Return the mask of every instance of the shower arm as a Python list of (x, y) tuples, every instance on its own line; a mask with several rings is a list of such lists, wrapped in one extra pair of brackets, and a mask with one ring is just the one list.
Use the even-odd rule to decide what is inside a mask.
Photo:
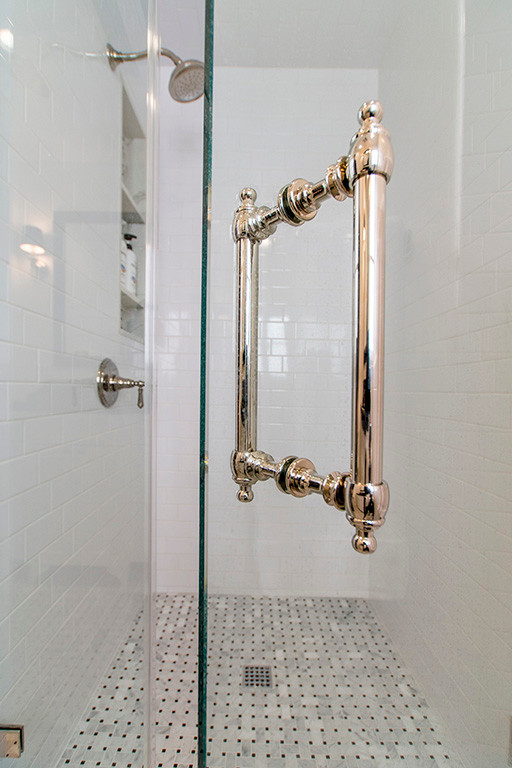
[[(106, 54), (111, 68), (114, 72), (119, 64), (128, 61), (137, 61), (148, 57), (148, 51), (146, 50), (138, 52), (124, 53), (116, 50), (109, 44), (106, 45)], [(183, 60), (167, 48), (162, 47), (159, 54), (172, 60), (175, 65), (183, 63)]]
[[(371, 553), (377, 548), (373, 532), (383, 524), (389, 501), (388, 487), (382, 476), (384, 308), (385, 207), (386, 185), (391, 176), (394, 161), (388, 132), (381, 124), (382, 108), (379, 102), (371, 101), (362, 105), (359, 114), (360, 128), (351, 141), (348, 156), (340, 158), (317, 184), (298, 178), (282, 189), (273, 208), (255, 206), (256, 192), (251, 188), (242, 189), (241, 202), (235, 213), (232, 235), (236, 245), (238, 295), (237, 310), (237, 404), (235, 449), (231, 457), (232, 478), (240, 486), (236, 497), (243, 502), (250, 502), (254, 497), (252, 486), (257, 482), (273, 478), (279, 490), (299, 498), (314, 493), (321, 494), (328, 504), (346, 512), (347, 519), (356, 529), (351, 544), (359, 553)], [(276, 462), (271, 455), (257, 449), (258, 245), (273, 233), (281, 221), (296, 227), (314, 218), (322, 202), (329, 197), (340, 201), (353, 196), (354, 252), (354, 282), (351, 458), (351, 471), (319, 475), (310, 459), (289, 456)]]

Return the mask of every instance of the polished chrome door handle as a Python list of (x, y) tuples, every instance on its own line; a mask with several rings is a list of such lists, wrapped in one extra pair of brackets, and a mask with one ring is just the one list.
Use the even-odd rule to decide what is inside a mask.
[(124, 378), (120, 377), (117, 367), (113, 361), (106, 357), (100, 364), (96, 379), (98, 395), (101, 402), (105, 407), (111, 407), (116, 401), (120, 390), (138, 387), (138, 395), (137, 404), (138, 408), (143, 408), (144, 404), (143, 397), (143, 389), (145, 385), (145, 381)]
[[(374, 531), (383, 524), (389, 501), (388, 487), (382, 477), (384, 316), (385, 199), (387, 183), (392, 175), (393, 157), (389, 133), (381, 123), (383, 111), (379, 102), (371, 101), (362, 105), (359, 114), (360, 128), (351, 141), (349, 153), (327, 169), (325, 178), (314, 184), (298, 178), (282, 189), (273, 208), (256, 206), (256, 192), (251, 188), (243, 188), (233, 224), (233, 236), (236, 246), (238, 295), (237, 310), (237, 403), (235, 449), (231, 457), (232, 476), (239, 487), (237, 498), (243, 502), (250, 502), (254, 496), (252, 486), (258, 481), (272, 477), (281, 491), (299, 497), (314, 493), (321, 494), (326, 502), (346, 512), (346, 517), (356, 529), (352, 542), (354, 549), (362, 553), (372, 553), (376, 547)], [(354, 246), (353, 250), (354, 288), (351, 465), (350, 472), (333, 472), (325, 477), (319, 475), (309, 459), (290, 456), (277, 463), (270, 454), (257, 450), (257, 336), (258, 314), (258, 245), (273, 233), (281, 221), (297, 227), (315, 217), (322, 202), (330, 196), (339, 201), (353, 197)]]

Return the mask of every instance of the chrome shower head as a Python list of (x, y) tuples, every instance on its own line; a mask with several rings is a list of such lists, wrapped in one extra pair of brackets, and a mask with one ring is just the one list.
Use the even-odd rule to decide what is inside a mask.
[[(204, 66), (202, 62), (195, 60), (183, 61), (174, 53), (168, 49), (161, 47), (160, 54), (172, 60), (175, 66), (169, 82), (169, 93), (174, 100), (184, 103), (196, 100), (202, 96), (204, 91)], [(120, 63), (127, 61), (137, 61), (147, 57), (148, 50), (130, 53), (123, 53), (115, 49), (108, 43), (106, 49), (106, 54), (110, 67), (114, 71)]]
[(170, 94), (173, 99), (179, 102), (188, 102), (196, 100), (202, 96), (204, 91), (204, 66), (202, 62), (195, 60), (187, 60), (177, 64), (171, 75), (168, 88)]

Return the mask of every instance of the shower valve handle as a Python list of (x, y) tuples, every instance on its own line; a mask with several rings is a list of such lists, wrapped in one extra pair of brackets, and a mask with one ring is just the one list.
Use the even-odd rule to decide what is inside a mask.
[(141, 380), (136, 380), (120, 377), (115, 363), (107, 358), (100, 365), (96, 379), (99, 398), (102, 403), (105, 407), (109, 407), (114, 404), (117, 399), (119, 391), (123, 389), (138, 388), (137, 406), (140, 410), (144, 406), (143, 395), (143, 389), (146, 383)]

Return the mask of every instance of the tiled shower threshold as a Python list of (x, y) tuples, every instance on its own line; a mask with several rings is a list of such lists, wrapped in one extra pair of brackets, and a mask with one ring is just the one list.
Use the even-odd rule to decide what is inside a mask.
[[(388, 638), (365, 600), (326, 598), (266, 598), (243, 596), (218, 596), (209, 598), (208, 768), (412, 768), (462, 768), (460, 761), (445, 748), (429, 707), (395, 653)], [(157, 599), (156, 694), (156, 768), (196, 768), (197, 601), (194, 595), (159, 595)], [(125, 644), (120, 649), (105, 679), (100, 684), (86, 713), (57, 768), (142, 768), (142, 619), (138, 616)], [(245, 666), (270, 666), (271, 687), (243, 685)], [(245, 682), (259, 678), (250, 671)]]

